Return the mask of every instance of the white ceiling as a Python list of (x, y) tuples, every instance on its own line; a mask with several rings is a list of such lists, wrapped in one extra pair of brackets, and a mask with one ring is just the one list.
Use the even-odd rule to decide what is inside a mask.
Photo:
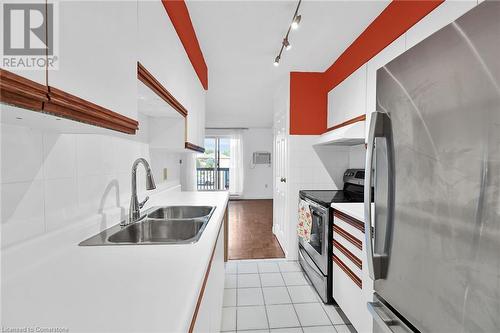
[(290, 71), (325, 71), (338, 57), (380, 13), (390, 1), (312, 1), (304, 0), (301, 5), (299, 14), (303, 15), (299, 29), (291, 31), (289, 39), (293, 49), (283, 52), (280, 67), (274, 67), (273, 63), (292, 18), (298, 1), (191, 1), (187, 3), (194, 27), (209, 69), (209, 89), (207, 95), (207, 111), (206, 116), (207, 126), (264, 127), (272, 127), (272, 114), (273, 96), (279, 83), (287, 77)]

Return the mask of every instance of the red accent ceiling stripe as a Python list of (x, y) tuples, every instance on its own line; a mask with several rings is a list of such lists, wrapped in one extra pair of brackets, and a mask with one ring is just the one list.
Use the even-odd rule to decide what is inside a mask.
[(184, 47), (189, 59), (192, 64), (194, 69), (197, 74), (204, 89), (208, 91), (208, 69), (196, 35), (189, 13), (188, 9), (184, 0), (162, 0), (163, 5)]
[[(343, 53), (324, 73), (290, 73), (290, 134), (302, 135), (321, 134), (325, 132), (327, 125), (327, 93), (351, 74), (377, 54), (419, 21), (443, 2), (445, 0), (393, 0), (384, 10)], [(324, 87), (321, 92), (315, 91), (308, 85), (312, 83)], [(323, 80), (322, 84), (317, 81)]]
[(327, 128), (327, 114), (328, 92), (324, 84), (324, 73), (300, 72), (290, 72), (290, 135), (311, 135), (325, 132)]
[(325, 83), (330, 90), (332, 89), (374, 56), (400, 36), (443, 2), (445, 0), (433, 1), (419, 1), (395, 0), (388, 5), (384, 10), (365, 30), (325, 72)]

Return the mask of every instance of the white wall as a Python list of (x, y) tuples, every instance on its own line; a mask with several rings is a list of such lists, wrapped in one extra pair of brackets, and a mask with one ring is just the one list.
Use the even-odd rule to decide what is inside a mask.
[[(0, 124), (1, 148), (1, 232), (2, 248), (17, 244), (25, 240), (59, 229), (95, 215), (101, 215), (104, 221), (107, 210), (121, 210), (121, 216), (127, 215), (131, 185), (131, 167), (134, 160), (140, 156), (150, 160), (158, 188), (170, 187), (179, 184), (180, 171), (178, 162), (181, 155), (158, 150), (150, 150), (146, 140), (147, 127), (141, 125), (141, 131), (135, 136), (115, 134), (106, 135), (88, 134), (63, 134), (33, 128)], [(144, 194), (145, 184), (144, 169), (139, 165), (137, 180), (141, 199)], [(163, 167), (168, 167), (169, 179), (164, 183), (161, 176)]]
[(353, 168), (364, 169), (365, 167), (366, 149), (363, 143), (362, 145), (357, 145), (349, 147), (349, 168)]
[[(288, 138), (288, 152), (289, 170), (287, 179), (288, 189), (288, 201), (287, 205), (288, 213), (288, 224), (289, 222), (288, 235), (287, 258), (296, 260), (298, 248), (296, 228), (298, 217), (298, 212), (299, 190), (333, 190), (342, 188), (341, 177), (348, 165), (348, 152), (345, 151), (335, 154), (330, 150), (336, 147), (313, 147), (313, 144), (318, 140), (318, 135), (290, 135)], [(324, 165), (321, 160), (329, 160)], [(332, 179), (331, 174), (335, 176), (336, 180)], [(328, 169), (324, 166), (328, 164)]]
[(252, 162), (253, 152), (260, 151), (273, 152), (273, 133), (271, 128), (251, 128), (243, 132), (243, 143), (244, 179), (244, 184), (243, 199), (272, 199), (273, 195), (273, 170), (272, 166), (262, 165), (257, 165), (252, 168)]

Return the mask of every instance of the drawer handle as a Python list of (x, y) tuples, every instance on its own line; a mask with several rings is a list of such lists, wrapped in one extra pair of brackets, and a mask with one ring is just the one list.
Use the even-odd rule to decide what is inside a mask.
[(361, 290), (362, 288), (362, 282), (360, 278), (353, 272), (335, 255), (333, 255), (333, 260), (348, 276)]
[(333, 226), (333, 231), (337, 233), (350, 242), (359, 249), (362, 250), (362, 241), (358, 239), (354, 236), (348, 232), (336, 225)]
[(335, 210), (334, 211), (334, 217), (335, 217), (349, 224), (357, 229), (363, 233), (365, 233), (365, 227), (364, 223), (342, 212)]
[(333, 246), (341, 252), (352, 262), (360, 269), (362, 269), (362, 261), (346, 248), (336, 240), (333, 240)]

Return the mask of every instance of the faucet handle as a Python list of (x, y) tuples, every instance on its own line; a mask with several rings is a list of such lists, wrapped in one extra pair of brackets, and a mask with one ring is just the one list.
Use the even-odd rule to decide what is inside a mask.
[(148, 200), (149, 200), (149, 196), (146, 196), (144, 200), (140, 203), (139, 204), (139, 209), (143, 208), (143, 207)]

